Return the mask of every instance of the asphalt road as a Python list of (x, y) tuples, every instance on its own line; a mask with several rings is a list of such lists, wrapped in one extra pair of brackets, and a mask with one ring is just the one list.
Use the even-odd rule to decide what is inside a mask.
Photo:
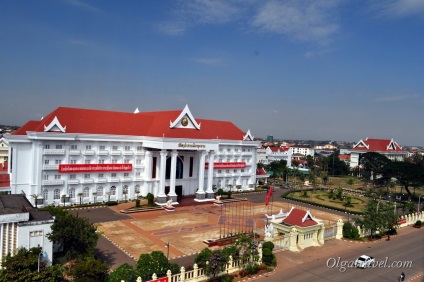
[[(298, 282), (311, 281), (315, 282), (328, 281), (396, 281), (402, 271), (406, 274), (406, 282), (413, 277), (424, 273), (424, 230), (415, 230), (412, 232), (394, 237), (389, 241), (382, 240), (374, 243), (361, 243), (353, 242), (351, 243), (334, 239), (326, 242), (330, 248), (327, 249), (325, 245), (318, 250), (310, 250), (306, 249), (300, 253), (295, 253), (285, 252), (277, 254), (279, 264), (275, 273), (257, 280), (260, 281), (281, 281)], [(347, 262), (351, 264), (362, 254), (373, 256), (380, 265), (378, 266), (365, 269), (361, 269), (346, 267), (346, 269), (341, 268), (343, 262)], [(412, 262), (412, 267), (399, 267), (398, 262)], [(424, 281), (422, 275), (420, 278), (413, 281)], [(400, 234), (404, 231), (399, 230)]]

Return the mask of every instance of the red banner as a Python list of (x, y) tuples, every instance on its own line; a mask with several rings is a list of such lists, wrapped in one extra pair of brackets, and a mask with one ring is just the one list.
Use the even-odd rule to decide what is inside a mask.
[(62, 173), (75, 173), (96, 172), (113, 172), (132, 171), (132, 164), (60, 164), (59, 167), (59, 172)]
[(405, 218), (402, 219), (397, 222), (398, 225), (404, 224), (408, 221), (405, 220), (407, 219)]
[[(219, 169), (236, 168), (246, 168), (246, 163), (244, 162), (214, 162), (214, 169)], [(209, 167), (209, 163), (205, 163), (205, 169), (208, 169)]]
[(273, 186), (270, 186), (268, 189), (268, 191), (266, 197), (265, 205), (267, 206), (269, 203), (269, 198), (272, 197), (273, 191)]

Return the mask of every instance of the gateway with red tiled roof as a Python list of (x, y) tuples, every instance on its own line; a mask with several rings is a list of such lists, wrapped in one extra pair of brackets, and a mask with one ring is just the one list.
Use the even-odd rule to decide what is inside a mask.
[(213, 201), (214, 189), (222, 188), (226, 190), (231, 186), (236, 186), (242, 189), (254, 189), (256, 178), (256, 149), (260, 143), (254, 140), (249, 130), (243, 131), (229, 121), (223, 121), (195, 118), (187, 106), (182, 110), (143, 112), (137, 110), (132, 113), (100, 110), (60, 107), (38, 121), (29, 121), (7, 138), (14, 153), (10, 161), (13, 168), (11, 183), (12, 193), (24, 193), (28, 196), (35, 195), (44, 199), (44, 204), (72, 204), (127, 199), (133, 198), (137, 195), (146, 196), (149, 192), (154, 195), (158, 203), (164, 205), (171, 199), (175, 205), (181, 196), (196, 194), (196, 201)]
[(350, 159), (350, 167), (353, 168), (357, 167), (359, 164), (361, 155), (369, 152), (373, 152), (381, 154), (392, 160), (402, 161), (407, 155), (409, 153), (401, 148), (393, 139), (376, 139), (366, 138), (365, 140), (361, 140), (356, 144), (353, 147), (350, 151), (351, 154)]

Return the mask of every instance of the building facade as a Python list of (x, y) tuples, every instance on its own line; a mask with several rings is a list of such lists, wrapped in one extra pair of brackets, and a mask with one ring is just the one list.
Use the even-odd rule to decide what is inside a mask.
[(178, 203), (178, 198), (189, 195), (195, 195), (195, 201), (204, 201), (213, 200), (214, 190), (221, 188), (225, 190), (236, 185), (239, 189), (253, 189), (256, 182), (256, 151), (260, 142), (254, 141), (250, 131), (244, 132), (230, 122), (200, 119), (195, 119), (187, 105), (183, 110), (173, 111), (145, 112), (136, 111), (132, 113), (59, 107), (40, 121), (30, 121), (8, 137), (9, 147), (9, 171), (11, 178), (11, 194), (22, 193), (26, 195), (37, 195), (40, 205), (83, 203), (130, 199), (151, 193), (155, 196), (157, 204), (164, 204), (171, 199), (173, 203)]
[(13, 255), (17, 248), (24, 248), (28, 250), (34, 247), (41, 247), (44, 254), (43, 259), (48, 265), (51, 264), (53, 253), (53, 243), (47, 239), (47, 234), (51, 232), (51, 226), (54, 222), (54, 217), (47, 211), (38, 211), (38, 209), (34, 208), (24, 195), (19, 194), (17, 195), (0, 195), (0, 264), (8, 254)]
[(385, 156), (389, 159), (393, 161), (403, 161), (405, 157), (407, 157), (408, 152), (402, 149), (402, 147), (397, 144), (393, 139), (375, 139), (367, 138), (356, 143), (350, 151), (350, 168), (355, 168), (359, 166), (360, 162), (360, 157), (364, 154), (369, 152), (373, 152), (381, 154)]

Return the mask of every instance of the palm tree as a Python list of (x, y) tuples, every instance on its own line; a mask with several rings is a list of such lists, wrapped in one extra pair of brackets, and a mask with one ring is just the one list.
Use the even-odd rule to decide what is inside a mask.
[(78, 195), (80, 199), (80, 205), (82, 205), (82, 201), (83, 193), (78, 193)]

